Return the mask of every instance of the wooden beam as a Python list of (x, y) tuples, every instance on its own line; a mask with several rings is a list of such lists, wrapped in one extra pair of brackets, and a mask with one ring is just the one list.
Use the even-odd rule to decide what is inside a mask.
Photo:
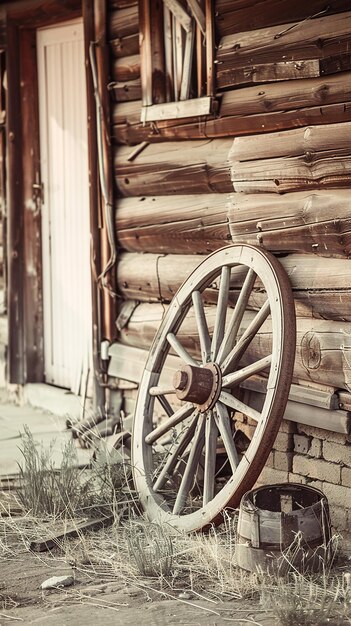
[(172, 96), (174, 88), (173, 79), (173, 55), (172, 32), (172, 15), (168, 8), (165, 5), (163, 9), (164, 19), (164, 23), (163, 27), (164, 37), (165, 59), (166, 102), (170, 102), (172, 100)]
[(153, 103), (152, 96), (152, 53), (151, 30), (151, 21), (150, 0), (139, 0), (140, 50), (140, 70), (141, 78), (142, 100), (143, 106), (148, 106)]
[(187, 0), (187, 3), (193, 15), (200, 30), (205, 37), (206, 31), (206, 20), (204, 11), (199, 0)]
[(214, 29), (213, 8), (213, 4), (212, 0), (205, 0), (206, 29), (206, 66), (207, 86), (207, 90), (206, 92), (208, 96), (213, 96), (215, 93), (215, 81), (214, 58), (215, 50)]
[(191, 28), (191, 18), (187, 12), (185, 11), (183, 7), (178, 0), (162, 0), (166, 6), (172, 13), (176, 19), (182, 26), (188, 33)]
[(191, 91), (192, 80), (193, 60), (194, 47), (195, 33), (194, 23), (192, 23), (191, 27), (187, 33), (186, 38), (184, 52), (184, 56), (182, 68), (182, 78), (180, 92), (179, 98), (181, 102), (189, 99)]
[[(163, 104), (144, 107), (141, 112), (141, 121), (146, 122), (174, 119), (187, 118), (193, 116), (202, 116), (211, 114), (212, 110), (212, 97), (207, 97), (184, 100), (181, 102), (171, 102)], [(188, 88), (189, 84), (184, 87)]]

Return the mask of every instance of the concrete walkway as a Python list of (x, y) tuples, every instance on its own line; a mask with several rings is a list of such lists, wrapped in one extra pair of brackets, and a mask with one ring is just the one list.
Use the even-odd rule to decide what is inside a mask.
[[(24, 426), (28, 427), (38, 445), (42, 444), (47, 449), (52, 443), (52, 457), (58, 468), (62, 458), (62, 451), (67, 441), (72, 437), (71, 432), (66, 427), (66, 418), (57, 416), (45, 411), (28, 406), (17, 406), (8, 402), (1, 403), (0, 396), (0, 476), (12, 475), (18, 472), (18, 463), (23, 461), (21, 450), (21, 437), (24, 432)], [(91, 452), (77, 447), (78, 465), (84, 465), (89, 463)]]

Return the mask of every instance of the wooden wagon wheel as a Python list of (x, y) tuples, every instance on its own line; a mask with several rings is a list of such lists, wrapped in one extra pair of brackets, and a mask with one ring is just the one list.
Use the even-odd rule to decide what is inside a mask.
[[(236, 245), (223, 248), (208, 256), (186, 280), (173, 299), (154, 339), (141, 381), (133, 425), (132, 448), (132, 462), (135, 485), (148, 516), (182, 530), (191, 531), (203, 528), (220, 521), (223, 508), (238, 506), (243, 493), (252, 487), (264, 466), (273, 444), (286, 406), (292, 377), (295, 353), (295, 319), (293, 299), (289, 280), (278, 260), (270, 254), (253, 246)], [(266, 383), (260, 407), (255, 406), (242, 394), (241, 385), (247, 387), (256, 378)], [(218, 295), (212, 331), (204, 303), (216, 287)], [(237, 425), (244, 421), (255, 432), (243, 448), (239, 445)], [(191, 343), (186, 327), (190, 316), (195, 318), (198, 341)], [(238, 275), (242, 276), (240, 292), (231, 289)], [(176, 360), (180, 363), (170, 383), (170, 369)]]

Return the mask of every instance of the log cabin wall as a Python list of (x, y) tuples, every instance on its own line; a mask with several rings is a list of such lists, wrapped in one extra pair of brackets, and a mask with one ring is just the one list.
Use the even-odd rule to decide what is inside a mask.
[[(117, 281), (122, 302), (117, 323), (120, 332), (118, 345), (111, 348), (110, 375), (118, 377), (125, 394), (127, 409), (132, 413), (140, 366), (168, 303), (183, 280), (206, 254), (234, 241), (263, 246), (278, 255), (292, 282), (297, 318), (297, 350), (292, 391), (282, 427), (259, 482), (307, 482), (322, 489), (330, 500), (334, 525), (339, 531), (348, 531), (351, 515), (347, 502), (351, 502), (351, 266), (350, 149), (351, 117), (351, 15), (349, 0), (332, 0), (327, 7), (322, 0), (263, 0), (215, 0), (217, 112), (209, 116), (141, 123), (141, 91), (138, 13), (138, 3), (131, 0), (110, 0), (109, 34), (112, 69), (113, 136), (117, 193), (116, 228), (120, 250)], [(242, 429), (250, 435), (251, 421), (243, 418)], [(211, 293), (207, 303), (210, 311)], [(191, 319), (188, 330), (191, 338)]]

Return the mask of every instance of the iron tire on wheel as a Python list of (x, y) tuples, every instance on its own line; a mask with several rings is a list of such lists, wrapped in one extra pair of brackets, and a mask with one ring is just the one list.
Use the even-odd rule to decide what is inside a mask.
[[(235, 245), (223, 248), (209, 255), (184, 282), (171, 303), (152, 344), (140, 385), (133, 426), (132, 447), (132, 460), (134, 480), (142, 504), (149, 518), (188, 532), (201, 529), (221, 520), (221, 513), (225, 508), (238, 506), (242, 495), (254, 485), (272, 448), (287, 403), (294, 365), (296, 336), (294, 304), (289, 280), (279, 261), (271, 254), (253, 246)], [(202, 358), (198, 360), (182, 344), (176, 335), (191, 309), (195, 313)], [(241, 400), (240, 384), (264, 372), (266, 384), (262, 407), (258, 410)], [(258, 424), (247, 448), (241, 455), (236, 448), (234, 426), (237, 412)], [(249, 348), (263, 325), (270, 323), (270, 353), (250, 362)], [(218, 298), (213, 333), (209, 332), (203, 302), (204, 292), (219, 279)], [(245, 273), (242, 287), (228, 321), (228, 301), (233, 272)], [(178, 355), (180, 365), (171, 389), (162, 387), (170, 351)], [(247, 328), (241, 326), (250, 308), (251, 296), (258, 291), (265, 301), (257, 312), (252, 313)], [(217, 453), (219, 440), (225, 452), (228, 477), (220, 483)], [(164, 488), (174, 480), (177, 471), (178, 481), (173, 502)], [(205, 470), (194, 497), (194, 482), (201, 461)], [(157, 406), (162, 406), (168, 416), (157, 425)], [(171, 438), (166, 454), (161, 454), (163, 437)], [(178, 404), (173, 408), (166, 398), (173, 398)]]

